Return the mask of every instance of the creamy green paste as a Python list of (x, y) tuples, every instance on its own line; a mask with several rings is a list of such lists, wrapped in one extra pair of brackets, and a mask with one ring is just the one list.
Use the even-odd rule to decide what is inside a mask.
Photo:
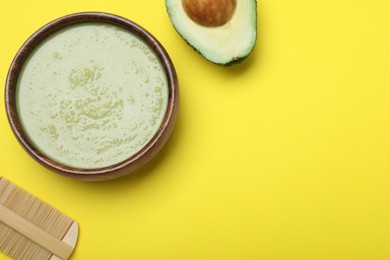
[(156, 133), (165, 115), (168, 97), (167, 79), (161, 64), (153, 51), (135, 35), (121, 28), (103, 23), (87, 23), (62, 29), (39, 45), (25, 63), (18, 81), (16, 96), (18, 114), (25, 132), (37, 148), (44, 154), (54, 160), (71, 167), (92, 168), (106, 167), (120, 162), (135, 154), (147, 144)]

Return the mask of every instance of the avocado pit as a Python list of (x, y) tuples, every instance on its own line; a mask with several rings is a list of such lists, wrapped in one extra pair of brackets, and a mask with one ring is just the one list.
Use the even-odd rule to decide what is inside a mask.
[(236, 6), (236, 0), (182, 0), (183, 5), (184, 9), (189, 17), (195, 22), (201, 25), (208, 27), (214, 27), (221, 26), (227, 23), (231, 18), (235, 10)]

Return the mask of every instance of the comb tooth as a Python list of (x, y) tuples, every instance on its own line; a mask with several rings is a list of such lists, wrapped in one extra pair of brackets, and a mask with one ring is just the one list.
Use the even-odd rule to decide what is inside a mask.
[(26, 260), (28, 259), (32, 259), (32, 257), (31, 257), (33, 253), (37, 250), (38, 250), (37, 246), (33, 243), (31, 243), (31, 245), (25, 248), (25, 252), (22, 254), (20, 259)]
[(12, 193), (13, 187), (9, 184), (11, 183), (6, 182), (4, 186), (4, 190), (2, 196), (0, 198), (0, 203), (4, 205), (6, 205), (6, 200), (7, 202), (8, 198)]
[(25, 247), (27, 243), (26, 239), (23, 239), (23, 238), (20, 234), (15, 232), (16, 234), (13, 235), (11, 239), (11, 241), (9, 245), (9, 255), (13, 258), (15, 259), (17, 257), (15, 257), (18, 251), (21, 248)]
[[(49, 258), (51, 254), (46, 250), (42, 248), (34, 243), (32, 243), (32, 245), (30, 249), (25, 255), (23, 259), (32, 259), (30, 260), (39, 259), (47, 259)], [(46, 253), (47, 257), (43, 257)]]
[(5, 178), (1, 178), (0, 181), (1, 193), (2, 195), (5, 191), (8, 184), (8, 182)]
[(52, 254), (46, 250), (38, 246), (37, 245), (37, 250), (32, 254), (30, 259), (32, 260), (39, 259), (49, 259)]
[(45, 229), (45, 230), (49, 228), (51, 221), (52, 218), (55, 213), (51, 208), (47, 207), (45, 207), (45, 212), (46, 212), (45, 216), (46, 216), (43, 221), (42, 223), (42, 227), (46, 228)]
[(3, 250), (7, 255), (9, 251), (8, 246), (9, 248), (10, 239), (12, 236), (13, 230), (9, 228), (6, 226), (5, 225), (5, 229), (4, 240), (2, 242), (1, 246)]
[(63, 236), (62, 227), (67, 226), (65, 227), (69, 227), (72, 225), (73, 221), (72, 219), (66, 218), (65, 219), (63, 215), (58, 215), (56, 221), (55, 219), (55, 223), (60, 223), (57, 225), (52, 225), (51, 230), (50, 228), (49, 232), (54, 234), (55, 236), (63, 238)]
[(36, 225), (40, 226), (40, 222), (42, 219), (42, 212), (44, 208), (44, 204), (39, 201), (35, 200), (32, 205), (31, 210), (27, 213), (25, 217), (30, 220), (30, 221)]
[(27, 260), (28, 259), (33, 259), (32, 256), (35, 252), (39, 250), (39, 248), (36, 244), (32, 243), (31, 244), (31, 245), (27, 247), (26, 248), (24, 253), (21, 257), (21, 259)]
[[(9, 239), (9, 243), (7, 245), (7, 249), (8, 253), (12, 258), (14, 255), (14, 250), (16, 249), (17, 245), (16, 245), (21, 235), (15, 232)], [(21, 242), (22, 246), (24, 244), (22, 240)], [(10, 233), (11, 235), (11, 232)]]
[(40, 227), (46, 231), (47, 231), (48, 223), (51, 217), (52, 212), (51, 208), (46, 205), (43, 205), (43, 209), (41, 213), (39, 214), (43, 217), (41, 217), (41, 222), (39, 224)]
[(48, 229), (48, 233), (49, 232), (55, 235), (56, 237), (58, 234), (58, 225), (53, 225), (56, 223), (61, 223), (61, 225), (62, 225), (66, 224), (63, 222), (60, 214), (55, 214), (57, 215), (53, 216), (52, 223)]
[(47, 220), (45, 226), (47, 231), (52, 234), (55, 235), (55, 232), (52, 231), (55, 230), (56, 223), (60, 223), (57, 221), (59, 214), (58, 212), (51, 211), (50, 217)]
[(9, 226), (3, 225), (2, 232), (2, 240), (0, 244), (0, 247), (3, 252), (7, 254), (8, 252), (8, 248), (9, 240), (12, 235), (13, 230), (8, 227)]
[[(63, 214), (59, 214), (59, 212), (57, 212), (54, 219), (52, 220), (53, 222), (50, 227), (47, 231), (52, 234), (56, 237), (62, 239), (65, 234), (63, 231), (63, 227), (68, 227), (69, 229), (73, 222), (73, 220), (68, 217), (64, 216)], [(67, 232), (67, 231), (68, 230), (64, 231)]]
[[(33, 201), (33, 199), (31, 196), (27, 196), (27, 194), (22, 193), (24, 192), (17, 191), (13, 197), (10, 201), (12, 206), (13, 211), (19, 213), (17, 214), (25, 216), (26, 214), (29, 210)], [(19, 201), (19, 203), (12, 203), (12, 201)]]
[[(20, 250), (20, 254), (16, 255), (15, 254), (15, 259), (35, 259), (31, 256), (36, 252), (41, 252), (46, 254), (48, 258), (50, 255), (50, 253), (44, 249), (37, 245), (31, 241), (27, 239), (26, 238), (27, 242), (23, 250)], [(40, 258), (35, 258), (38, 259)]]
[[(7, 183), (5, 179), (3, 178), (1, 179), (0, 180), (0, 198), (3, 197), (4, 192), (6, 188)], [(1, 199), (0, 201), (1, 203)]]
[[(4, 178), (0, 178), (0, 203), (12, 211), (59, 240), (61, 240), (65, 235), (74, 222), (73, 220), (31, 194)], [(15, 259), (31, 259), (36, 260), (45, 259), (47, 260), (53, 256), (53, 254), (9, 227), (1, 222), (0, 223), (0, 250)]]
[(17, 259), (23, 259), (23, 257), (27, 252), (30, 248), (31, 244), (31, 241), (27, 240), (25, 244), (24, 243), (24, 247), (20, 247), (22, 248), (21, 250), (17, 250), (15, 253), (14, 258)]
[(37, 257), (38, 252), (43, 252), (46, 250), (44, 249), (33, 243), (32, 242), (32, 246), (28, 248), (28, 249), (21, 259), (25, 260), (30, 259), (32, 260), (37, 259), (43, 259), (45, 258), (41, 258)]
[(5, 224), (1, 223), (0, 224), (0, 245), (2, 245), (3, 244), (5, 239), (6, 239), (6, 235), (9, 229)]
[(32, 256), (37, 251), (47, 251), (36, 244), (29, 240), (29, 243), (25, 249), (25, 252), (22, 254), (20, 259), (33, 259)]
[[(22, 190), (17, 189), (14, 195), (8, 199), (8, 200), (9, 205), (7, 206), (19, 215), (25, 216), (30, 209), (31, 205), (34, 201), (34, 199), (31, 195), (27, 193)], [(14, 203), (17, 201), (19, 203)]]

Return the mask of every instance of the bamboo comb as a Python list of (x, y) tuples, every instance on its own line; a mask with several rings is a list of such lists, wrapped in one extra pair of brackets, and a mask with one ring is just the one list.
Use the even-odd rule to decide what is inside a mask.
[(0, 250), (7, 255), (15, 259), (68, 259), (72, 253), (76, 244), (78, 236), (78, 226), (75, 221), (11, 182), (0, 176)]

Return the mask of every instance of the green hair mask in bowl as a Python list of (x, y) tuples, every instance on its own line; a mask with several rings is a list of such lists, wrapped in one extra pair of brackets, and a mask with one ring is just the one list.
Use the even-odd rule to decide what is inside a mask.
[(47, 25), (33, 35), (22, 47), (11, 66), (7, 81), (6, 94), (8, 117), (15, 133), (25, 149), (37, 160), (54, 171), (73, 177), (86, 180), (103, 180), (118, 177), (137, 169), (153, 157), (164, 144), (172, 130), (176, 114), (178, 99), (178, 83), (173, 65), (166, 52), (158, 41), (141, 27), (121, 17), (102, 13), (82, 13), (63, 17)]

